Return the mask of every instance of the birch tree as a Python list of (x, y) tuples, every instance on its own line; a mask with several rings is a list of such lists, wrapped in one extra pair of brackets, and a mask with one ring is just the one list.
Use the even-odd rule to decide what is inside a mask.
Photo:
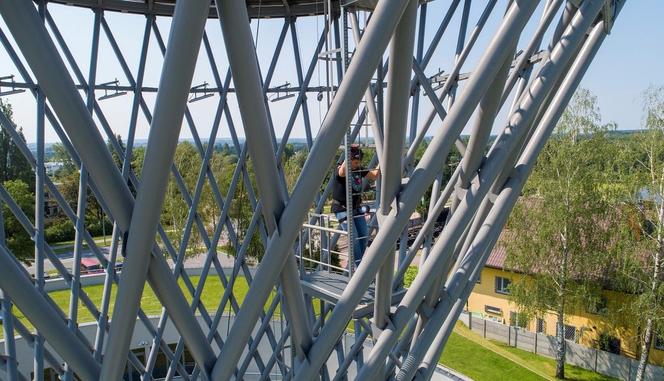
[(606, 127), (601, 126), (601, 119), (595, 97), (588, 90), (580, 89), (569, 104), (548, 144), (544, 149), (526, 186), (520, 203), (514, 211), (506, 227), (515, 233), (512, 241), (507, 243), (508, 257), (507, 266), (527, 275), (514, 280), (509, 288), (511, 299), (528, 315), (542, 316), (552, 312), (556, 317), (556, 377), (563, 379), (566, 348), (565, 321), (568, 314), (584, 309), (590, 300), (597, 300), (602, 291), (601, 282), (613, 266), (606, 265), (611, 256), (606, 254), (611, 251), (611, 215), (608, 201), (603, 193), (609, 142), (606, 135)]
[(640, 333), (639, 338), (638, 364), (636, 381), (643, 381), (652, 343), (657, 335), (664, 336), (664, 276), (663, 272), (664, 250), (664, 87), (652, 87), (644, 92), (644, 116), (643, 121), (645, 130), (633, 137), (633, 142), (626, 151), (635, 163), (634, 169), (627, 174), (630, 192), (635, 210), (638, 231), (632, 238), (632, 246), (625, 253), (621, 267), (628, 291), (635, 296), (625, 308), (633, 319)]

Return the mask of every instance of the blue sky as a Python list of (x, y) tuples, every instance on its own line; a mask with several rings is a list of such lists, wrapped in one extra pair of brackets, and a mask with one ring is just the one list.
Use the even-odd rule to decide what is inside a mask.
[[(664, 27), (660, 19), (664, 13), (664, 0), (628, 0), (611, 34), (606, 40), (580, 86), (590, 89), (597, 96), (604, 122), (615, 121), (620, 129), (635, 129), (641, 126), (641, 93), (650, 85), (664, 85), (663, 55)], [(89, 10), (51, 4), (49, 8), (62, 34), (86, 77), (88, 72), (93, 19), (93, 13)], [(145, 19), (141, 16), (106, 12), (106, 18), (130, 68), (136, 73)], [(254, 31), (259, 28), (257, 43), (261, 67), (266, 71), (284, 20), (274, 19), (251, 23)], [(426, 72), (429, 76), (439, 68), (450, 72), (461, 12), (459, 8)], [(2, 98), (14, 106), (15, 120), (22, 127), (29, 142), (35, 141), (35, 101), (29, 93)], [(323, 23), (321, 18), (309, 17), (298, 20), (297, 27), (303, 70), (308, 66)], [(100, 103), (113, 129), (126, 137), (132, 95), (126, 95)], [(123, 86), (128, 83), (103, 33), (99, 55), (97, 83), (118, 79)], [(507, 0), (500, 0), (461, 72), (472, 71), (498, 24)], [(292, 41), (289, 33), (277, 66), (272, 86), (296, 82)], [(202, 138), (207, 138), (214, 118), (218, 97), (214, 97), (189, 105)], [(160, 78), (161, 54), (153, 37), (150, 42), (144, 86), (157, 87)], [(228, 68), (218, 21), (210, 20), (206, 28), (213, 46), (214, 55), (222, 77)], [(270, 104), (277, 136), (281, 136), (293, 106), (294, 98)], [(425, 41), (428, 42), (449, 4), (449, 0), (437, 0), (429, 3), (429, 14)], [(214, 82), (207, 58), (202, 49), (192, 85)], [(315, 94), (311, 94), (308, 103), (313, 127), (319, 125), (319, 120), (324, 117), (325, 106), (315, 100)], [(0, 76), (18, 74), (5, 52), (0, 48)], [(479, 17), (485, 2), (476, 0), (471, 7), (469, 31)], [(523, 48), (541, 13), (541, 6), (532, 22), (527, 26), (519, 46)], [(137, 138), (146, 138), (150, 127), (142, 115), (138, 121)], [(170, 22), (169, 18), (159, 18), (157, 26), (166, 41)], [(311, 84), (316, 85), (325, 78), (324, 66), (317, 65)], [(296, 121), (292, 136), (305, 137), (301, 114)], [(235, 125), (241, 124), (235, 101), (232, 97), (229, 102)], [(223, 138), (231, 135), (224, 121), (218, 136)], [(46, 141), (57, 141), (55, 133), (47, 126)], [(423, 97), (423, 111), (419, 114), (422, 120), (431, 108)], [(151, 108), (155, 98), (153, 94), (145, 94), (146, 101)], [(180, 137), (188, 139), (192, 135), (184, 125)], [(0, 18), (0, 28), (7, 32), (4, 22)], [(493, 130), (501, 129), (502, 122), (498, 121)], [(97, 98), (104, 92), (97, 92)], [(239, 135), (244, 135), (239, 127)]]

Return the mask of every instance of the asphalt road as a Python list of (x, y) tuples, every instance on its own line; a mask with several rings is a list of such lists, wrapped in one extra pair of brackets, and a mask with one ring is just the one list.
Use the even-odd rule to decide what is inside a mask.
[[(67, 268), (71, 270), (72, 268), (74, 251), (73, 250), (60, 254), (56, 254), (62, 264)], [(46, 258), (44, 262), (44, 272), (47, 273), (56, 269), (50, 259)], [(91, 250), (87, 249), (81, 253), (82, 258), (96, 257)], [(110, 251), (110, 247), (99, 247), (100, 250), (104, 256), (108, 258)], [(26, 266), (26, 268), (30, 274), (34, 274), (36, 270), (34, 262), (31, 266)]]

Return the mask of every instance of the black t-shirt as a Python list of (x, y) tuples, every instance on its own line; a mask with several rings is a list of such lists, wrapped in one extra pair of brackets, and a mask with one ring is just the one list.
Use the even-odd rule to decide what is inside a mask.
[[(338, 166), (334, 174), (332, 197), (333, 201), (331, 206), (331, 210), (333, 213), (344, 212), (346, 211), (346, 189), (345, 178), (338, 175)], [(351, 172), (351, 180), (353, 209), (359, 208), (361, 204), (362, 179), (367, 175), (369, 171), (363, 168), (360, 168)]]

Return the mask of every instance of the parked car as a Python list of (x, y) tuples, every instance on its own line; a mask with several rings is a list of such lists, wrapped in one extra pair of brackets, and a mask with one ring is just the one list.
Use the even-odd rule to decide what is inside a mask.
[(82, 258), (80, 266), (81, 274), (86, 274), (103, 273), (104, 269), (98, 260), (94, 258)]

